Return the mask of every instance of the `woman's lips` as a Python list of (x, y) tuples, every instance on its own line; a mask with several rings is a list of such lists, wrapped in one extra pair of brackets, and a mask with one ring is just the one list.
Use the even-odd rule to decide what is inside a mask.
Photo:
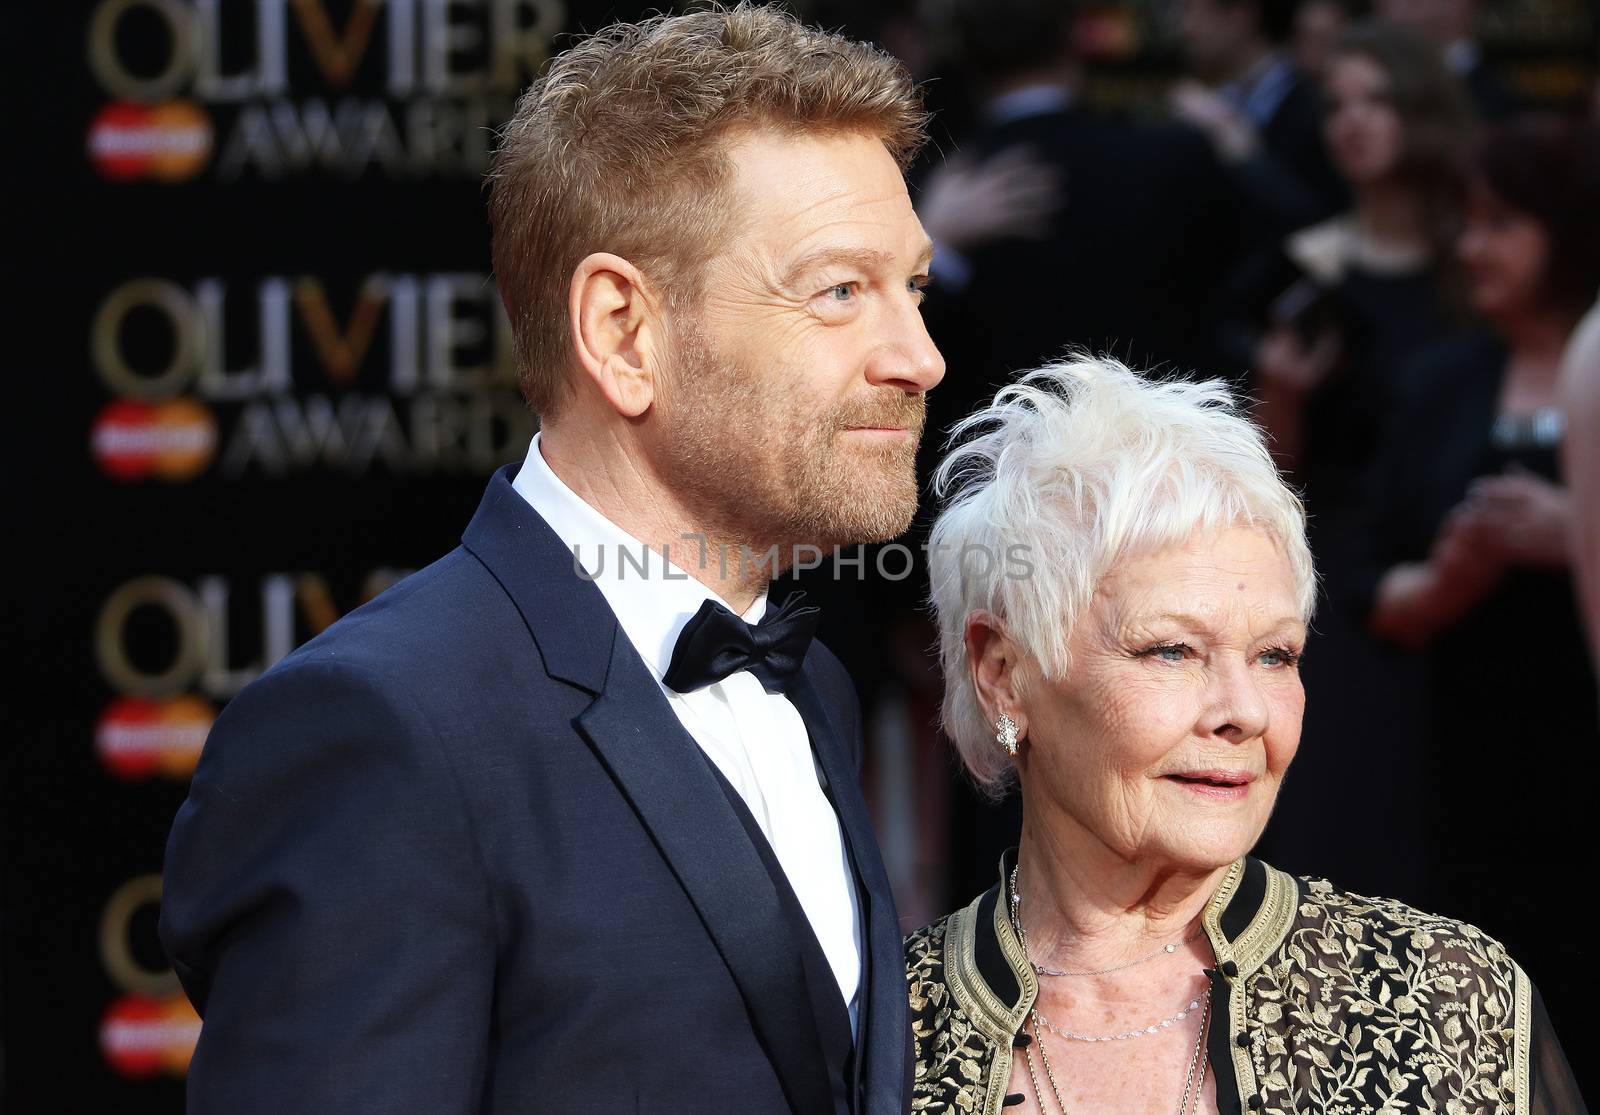
[(1250, 786), (1257, 777), (1253, 772), (1240, 770), (1209, 769), (1179, 772), (1163, 776), (1167, 780), (1191, 792), (1210, 798), (1222, 800), (1237, 800), (1247, 795)]

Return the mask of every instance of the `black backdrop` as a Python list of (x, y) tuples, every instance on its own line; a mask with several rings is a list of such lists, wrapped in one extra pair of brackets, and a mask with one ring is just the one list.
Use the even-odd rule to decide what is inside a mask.
[(533, 426), (514, 388), (511, 355), (491, 280), (481, 181), (491, 136), (561, 30), (637, 16), (644, 5), (564, 5), (557, 0), (107, 1), (18, 7), (5, 15), (11, 147), (11, 413), (6, 457), (14, 575), (7, 594), (8, 706), (17, 725), (4, 750), (4, 952), (0, 959), (6, 1111), (182, 1111), (182, 1075), (197, 1027), (154, 940), (163, 842), (211, 716), (269, 662), (396, 577), (452, 547), (494, 467), (523, 453)]

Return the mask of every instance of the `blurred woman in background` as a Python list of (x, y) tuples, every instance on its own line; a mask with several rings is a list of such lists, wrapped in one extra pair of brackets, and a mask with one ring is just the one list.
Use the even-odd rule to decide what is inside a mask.
[(1372, 591), (1371, 627), (1399, 645), (1427, 648), (1433, 725), (1428, 763), (1437, 902), (1498, 936), (1538, 971), (1586, 973), (1583, 980), (1552, 987), (1550, 1011), (1576, 1048), (1588, 1048), (1596, 1030), (1588, 1004), (1594, 951), (1585, 934), (1566, 931), (1550, 902), (1590, 868), (1593, 837), (1588, 817), (1600, 743), (1596, 693), (1571, 572), (1577, 540), (1560, 457), (1567, 422), (1557, 400), (1563, 352), (1600, 282), (1600, 130), (1561, 119), (1525, 119), (1494, 130), (1474, 157), (1467, 215), (1458, 246), (1470, 303), (1493, 333), (1432, 346), (1407, 373), (1404, 400), (1374, 477), (1375, 541), (1386, 564)]
[[(1259, 284), (1268, 322), (1254, 361), (1257, 420), (1268, 430), (1277, 461), (1303, 489), (1310, 516), (1311, 543), (1324, 579), (1317, 652), (1305, 662), (1304, 679), (1315, 712), (1306, 720), (1307, 756), (1301, 776), (1285, 788), (1285, 804), (1268, 835), (1267, 848), (1286, 865), (1349, 879), (1356, 885), (1413, 899), (1422, 896), (1424, 831), (1410, 808), (1421, 779), (1419, 740), (1425, 733), (1419, 663), (1378, 643), (1364, 631), (1358, 591), (1366, 558), (1366, 476), (1383, 435), (1400, 370), (1418, 350), (1447, 335), (1463, 315), (1452, 241), (1460, 219), (1461, 165), (1471, 133), (1466, 97), (1431, 45), (1394, 28), (1369, 23), (1345, 32), (1328, 63), (1324, 88), (1328, 149), (1355, 197), (1350, 212), (1290, 236), (1272, 279)], [(1348, 838), (1330, 843), (1315, 816), (1323, 786), (1375, 767), (1386, 777), (1352, 802)]]
[(1463, 93), (1430, 46), (1393, 28), (1370, 23), (1345, 32), (1328, 63), (1325, 87), (1327, 143), (1337, 168), (1349, 183), (1355, 200), (1351, 211), (1293, 234), (1284, 244), (1280, 269), (1265, 286), (1277, 292), (1254, 364), (1262, 405), (1259, 417), (1273, 437), (1275, 455), (1305, 483), (1319, 514), (1359, 496), (1360, 480), (1375, 448), (1397, 368), (1416, 350), (1448, 329), (1456, 277), (1450, 246), (1459, 216), (1460, 158), (1468, 139), (1470, 118)]

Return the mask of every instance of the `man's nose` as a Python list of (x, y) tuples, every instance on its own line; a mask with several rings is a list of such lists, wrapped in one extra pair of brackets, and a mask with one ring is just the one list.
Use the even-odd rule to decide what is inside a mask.
[(868, 364), (867, 377), (872, 384), (896, 387), (909, 393), (921, 393), (930, 390), (942, 380), (945, 372), (945, 362), (928, 332), (920, 310), (914, 302), (908, 299), (889, 310), (890, 318), (885, 324), (888, 334)]

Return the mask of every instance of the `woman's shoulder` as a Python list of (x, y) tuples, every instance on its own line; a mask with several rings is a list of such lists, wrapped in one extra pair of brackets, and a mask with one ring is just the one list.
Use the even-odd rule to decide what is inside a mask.
[(1496, 972), (1509, 981), (1515, 974), (1515, 964), (1500, 941), (1470, 923), (1422, 910), (1401, 900), (1340, 890), (1324, 879), (1310, 877), (1299, 878), (1300, 905), (1290, 941), (1309, 939), (1320, 950), (1337, 946), (1345, 955), (1344, 962), (1384, 969), (1418, 964), (1454, 966), (1462, 971)]
[(959, 951), (970, 949), (970, 933), (963, 933), (963, 919), (970, 916), (973, 908), (967, 907), (913, 932), (904, 940), (911, 1029), (915, 1063), (913, 1106), (918, 1110), (991, 1111), (999, 1101), (994, 1089), (1003, 1085), (989, 1079), (998, 1049), (1005, 1043), (980, 1007), (968, 1012), (974, 993), (970, 985), (947, 974), (972, 968), (971, 957), (951, 957), (948, 971), (946, 947)]
[(918, 984), (929, 983), (944, 983), (945, 945), (951, 921), (957, 914), (952, 913), (909, 934), (904, 940), (904, 952), (908, 982), (915, 989)]
[(1353, 253), (1353, 224), (1348, 214), (1342, 214), (1291, 233), (1283, 242), (1282, 251), (1285, 258), (1303, 274), (1326, 286), (1336, 285), (1343, 278)]

